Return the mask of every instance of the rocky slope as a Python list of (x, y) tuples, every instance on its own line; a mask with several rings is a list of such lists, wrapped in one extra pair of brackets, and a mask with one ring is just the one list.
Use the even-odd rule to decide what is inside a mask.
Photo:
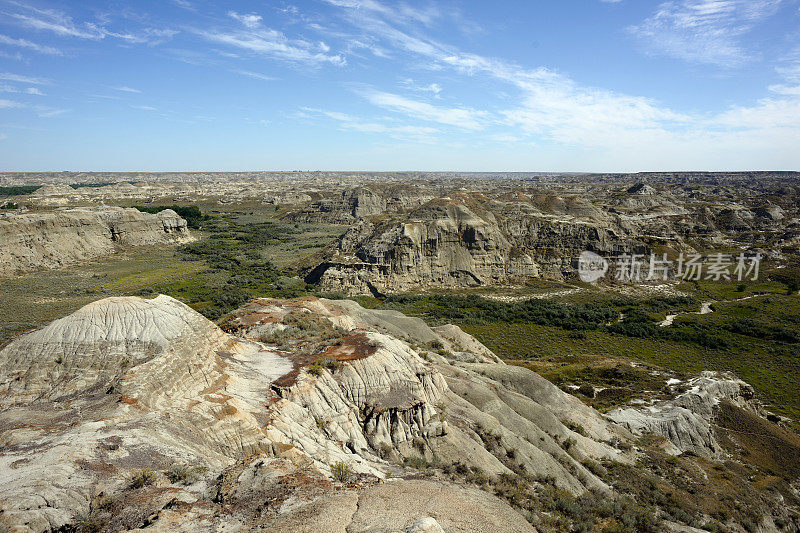
[(713, 425), (717, 406), (723, 401), (758, 414), (761, 408), (754, 402), (755, 393), (750, 385), (729, 374), (720, 375), (713, 372), (704, 372), (702, 375), (683, 383), (674, 398), (639, 409), (631, 407), (616, 409), (608, 413), (608, 417), (637, 434), (650, 433), (662, 435), (672, 443), (671, 453), (690, 452), (701, 456), (719, 458), (724, 451), (717, 441)]
[[(431, 329), (421, 320), (390, 311), (366, 310), (354, 302), (307, 298), (290, 301), (259, 299), (242, 306), (218, 327), (182, 303), (163, 295), (152, 299), (117, 297), (97, 301), (43, 328), (14, 339), (0, 350), (0, 525), (16, 531), (114, 531), (134, 529), (173, 531), (244, 531), (258, 529), (292, 532), (551, 531), (552, 520), (577, 520), (569, 505), (616, 503), (601, 515), (605, 521), (643, 520), (636, 531), (656, 531), (658, 519), (676, 520), (665, 511), (639, 510), (609, 482), (610, 469), (646, 473), (632, 433), (643, 428), (627, 421), (617, 425), (529, 370), (504, 364), (479, 342), (453, 325)], [(704, 401), (675, 400), (689, 415), (687, 423), (709, 423), (707, 391), (717, 382), (729, 401), (742, 386), (704, 375), (695, 385)], [(555, 497), (551, 509), (523, 516), (518, 510), (536, 508)], [(776, 530), (768, 515), (763, 531)], [(683, 440), (670, 445), (692, 452)]]
[(187, 242), (192, 240), (186, 221), (171, 210), (162, 211), (157, 214), (144, 213), (137, 210), (113, 207), (62, 209), (50, 212), (0, 215), (0, 276), (6, 276), (43, 268), (50, 268), (111, 253), (119, 246), (136, 246)]
[(342, 237), (323, 262), (310, 272), (306, 281), (319, 284), (323, 290), (348, 294), (384, 294), (428, 287), (451, 287), (488, 286), (523, 282), (529, 278), (542, 277), (560, 279), (574, 271), (580, 252), (589, 249), (608, 255), (627, 250), (645, 250), (645, 246), (631, 238), (611, 223), (601, 220), (578, 220), (570, 216), (545, 215), (528, 202), (478, 203), (471, 197), (460, 195), (431, 201), (397, 221), (376, 221), (361, 219)]
[[(506, 504), (480, 491), (443, 483), (383, 480), (404, 457), (419, 456), (470, 466), (495, 476), (512, 470), (484, 446), (481, 436), (488, 432), (516, 454), (517, 468), (552, 478), (562, 489), (578, 494), (589, 489), (609, 491), (608, 486), (581, 464), (583, 458), (627, 460), (622, 452), (604, 442), (628, 435), (532, 372), (498, 363), (489, 351), (452, 326), (441, 335), (420, 321), (397, 314), (367, 311), (354, 304), (311, 299), (292, 302), (256, 301), (246, 306), (226, 324), (227, 334), (178, 301), (161, 295), (153, 300), (125, 297), (104, 299), (11, 342), (0, 351), (0, 480), (1, 521), (25, 531), (52, 531), (97, 514), (101, 499), (128, 499), (133, 475), (146, 468), (161, 470), (179, 463), (203, 468), (205, 481), (185, 487), (160, 481), (107, 518), (118, 527), (167, 524), (169, 520), (196, 521), (197, 528), (209, 519), (206, 511), (227, 499), (238, 502), (234, 512), (214, 520), (242, 530), (259, 513), (261, 523), (299, 524), (302, 517), (324, 512), (342, 522), (319, 531), (369, 530), (391, 517), (398, 531), (425, 517), (424, 508), (451, 531), (466, 531), (477, 520), (493, 531), (524, 531), (531, 526)], [(299, 479), (283, 504), (265, 513), (246, 504), (287, 476)], [(333, 491), (328, 477), (339, 462), (360, 481), (343, 492)], [(403, 502), (390, 511), (384, 498), (404, 493)], [(433, 343), (453, 358), (419, 348), (422, 343)], [(575, 448), (568, 454), (558, 442), (574, 438)], [(567, 428), (567, 423), (586, 427), (585, 436)], [(309, 531), (313, 521), (283, 531)], [(166, 520), (141, 519), (154, 513)]]

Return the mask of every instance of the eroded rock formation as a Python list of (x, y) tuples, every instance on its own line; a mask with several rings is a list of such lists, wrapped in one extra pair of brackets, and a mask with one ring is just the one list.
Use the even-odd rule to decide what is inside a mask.
[[(451, 325), (441, 335), (421, 322), (395, 313), (368, 311), (351, 302), (308, 299), (289, 302), (258, 300), (244, 307), (225, 324), (226, 333), (178, 301), (162, 295), (151, 300), (123, 296), (98, 301), (41, 329), (18, 338), (0, 350), (0, 491), (1, 521), (25, 531), (47, 531), (74, 526), (106, 501), (122, 502), (135, 474), (151, 468), (158, 480), (113, 514), (119, 529), (178, 519), (197, 526), (223, 523), (235, 529), (249, 529), (253, 524), (298, 524), (301, 517), (322, 512), (351, 517), (325, 531), (342, 531), (351, 523), (361, 531), (395, 518), (397, 531), (411, 526), (426, 515), (395, 516), (380, 496), (410, 490), (438, 493), (436, 498), (406, 497), (399, 509), (428, 506), (450, 531), (467, 531), (474, 520), (485, 521), (488, 531), (522, 531), (529, 527), (520, 515), (488, 494), (440, 483), (388, 482), (383, 489), (380, 483), (402, 458), (416, 456), (478, 468), (490, 475), (511, 474), (504, 450), (515, 449), (515, 469), (549, 477), (560, 487), (572, 493), (611, 490), (581, 463), (585, 458), (630, 460), (607, 442), (629, 435), (531, 371), (499, 363), (484, 346)], [(209, 469), (202, 481), (185, 487), (158, 474), (176, 463)], [(340, 463), (362, 480), (357, 487), (333, 497), (329, 478)], [(296, 485), (268, 509), (252, 504), (290, 477)], [(458, 353), (451, 358), (421, 347), (428, 343)], [(492, 452), (483, 443), (489, 434), (501, 449)], [(225, 507), (224, 518), (209, 518), (208, 511)], [(558, 443), (574, 441), (569, 453)], [(466, 350), (474, 350), (469, 362), (462, 362)], [(586, 428), (578, 434), (567, 426)]]
[(522, 283), (529, 278), (544, 277), (560, 279), (574, 271), (578, 255), (588, 249), (608, 255), (633, 250), (643, 251), (647, 248), (607, 222), (576, 220), (570, 217), (547, 215), (537, 211), (531, 204), (514, 202), (504, 205), (488, 202), (490, 209), (467, 196), (433, 200), (397, 221), (376, 221), (361, 219), (342, 237), (323, 262), (308, 275), (307, 280), (319, 284), (323, 290), (348, 294), (384, 294), (428, 287), (467, 287)]
[(149, 245), (187, 242), (192, 240), (186, 221), (171, 210), (165, 210), (155, 214), (144, 213), (132, 208), (103, 207), (62, 209), (50, 212), (1, 215), (0, 221), (0, 275), (5, 276), (45, 268), (51, 268), (111, 253), (118, 247)]
[(682, 392), (678, 392), (674, 398), (642, 408), (629, 407), (616, 409), (608, 413), (608, 417), (639, 435), (648, 432), (666, 437), (672, 444), (672, 453), (690, 452), (705, 457), (718, 457), (723, 451), (716, 438), (713, 423), (719, 403), (725, 401), (740, 408), (756, 412), (761, 409), (754, 401), (755, 393), (750, 385), (732, 375), (712, 372), (704, 372), (699, 376), (679, 385)]

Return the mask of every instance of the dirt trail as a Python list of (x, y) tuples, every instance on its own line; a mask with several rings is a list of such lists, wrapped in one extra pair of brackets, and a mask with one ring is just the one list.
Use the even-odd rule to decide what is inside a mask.
[[(713, 304), (720, 302), (716, 300), (710, 300), (712, 301), (703, 302), (698, 312), (683, 312), (667, 315), (665, 319), (658, 325), (662, 327), (667, 327), (672, 325), (678, 316), (689, 314), (694, 314), (705, 315), (713, 312)], [(756, 294), (732, 300), (723, 300), (723, 302), (737, 302), (747, 300), (759, 296), (763, 296), (763, 294)]]

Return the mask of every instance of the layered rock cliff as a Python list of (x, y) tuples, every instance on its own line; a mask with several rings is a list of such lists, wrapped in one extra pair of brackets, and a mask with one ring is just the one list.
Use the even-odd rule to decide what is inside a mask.
[(155, 214), (144, 213), (132, 208), (100, 207), (63, 209), (50, 212), (0, 215), (0, 275), (6, 276), (44, 268), (51, 268), (111, 253), (118, 247), (179, 243), (192, 241), (186, 221), (171, 210), (165, 210)]
[(309, 273), (307, 281), (320, 284), (323, 290), (348, 294), (384, 294), (428, 287), (455, 287), (488, 286), (523, 282), (528, 278), (543, 277), (559, 279), (574, 272), (578, 256), (586, 249), (610, 255), (632, 250), (645, 251), (645, 246), (636, 242), (619, 229), (603, 221), (590, 222), (543, 214), (528, 204), (515, 203), (489, 210), (477, 205), (470, 206), (460, 199), (435, 199), (397, 221), (383, 221), (359, 220), (328, 253), (325, 260)]

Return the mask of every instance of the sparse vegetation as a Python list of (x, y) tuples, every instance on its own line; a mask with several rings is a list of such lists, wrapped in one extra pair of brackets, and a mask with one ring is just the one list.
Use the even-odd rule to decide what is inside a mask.
[(346, 483), (353, 477), (354, 473), (353, 469), (345, 463), (340, 461), (331, 465), (331, 472), (334, 479), (342, 483)]
[(135, 471), (132, 475), (128, 486), (132, 489), (138, 489), (155, 484), (157, 480), (157, 474), (152, 470), (148, 468), (146, 468)]
[(74, 520), (76, 533), (98, 533), (104, 529), (108, 523), (106, 519), (98, 513), (94, 512), (87, 513), (76, 516)]
[(189, 485), (195, 482), (199, 479), (202, 469), (196, 467), (192, 467), (182, 463), (174, 463), (165, 473), (167, 479), (172, 483), (185, 485)]
[[(595, 303), (557, 303), (534, 300), (526, 304), (492, 301), (475, 296), (435, 295), (397, 295), (372, 305), (382, 308), (391, 308), (424, 318), (434, 324), (449, 322), (458, 324), (505, 360), (528, 367), (573, 393), (586, 383), (580, 398), (596, 408), (608, 409), (646, 393), (650, 397), (664, 387), (665, 378), (652, 375), (651, 370), (662, 368), (685, 374), (710, 369), (733, 372), (753, 386), (775, 411), (795, 419), (800, 419), (800, 396), (793, 394), (793, 383), (800, 378), (800, 361), (792, 355), (800, 338), (800, 301), (796, 293), (787, 296), (786, 287), (793, 279), (781, 269), (779, 280), (748, 284), (746, 293), (736, 292), (736, 283), (705, 283), (685, 286), (698, 297), (665, 297), (637, 299), (589, 291), (579, 298)], [(701, 300), (712, 296), (728, 298), (715, 304), (713, 314), (686, 314), (678, 317), (672, 326), (663, 328), (655, 324), (669, 312), (698, 311)], [(626, 362), (632, 359), (644, 361), (655, 367), (632, 367)], [(752, 291), (768, 294), (742, 301), (733, 301)], [(591, 397), (588, 386), (602, 388)], [(586, 329), (572, 329), (579, 325)], [(607, 323), (600, 320), (611, 317)]]

